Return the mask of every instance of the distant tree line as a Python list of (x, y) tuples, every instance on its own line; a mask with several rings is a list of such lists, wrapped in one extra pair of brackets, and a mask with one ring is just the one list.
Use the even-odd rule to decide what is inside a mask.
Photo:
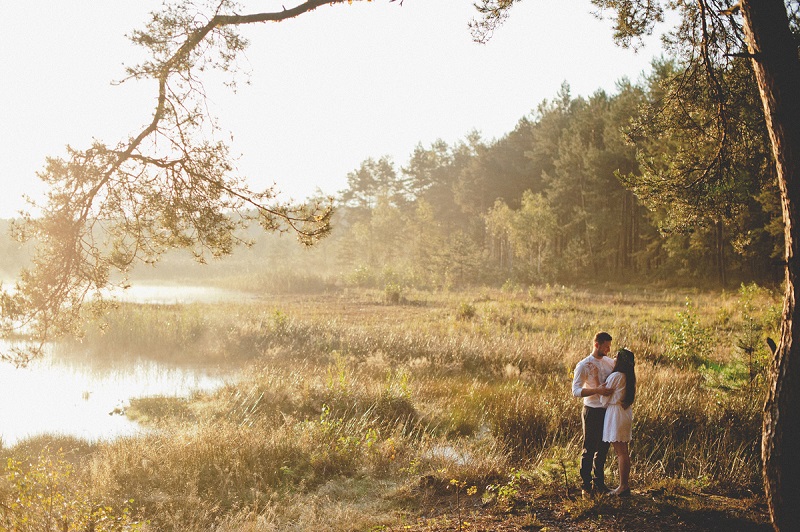
[[(566, 83), (553, 100), (546, 100), (504, 137), (487, 142), (475, 131), (453, 145), (440, 140), (428, 146), (418, 145), (405, 165), (398, 167), (389, 157), (369, 158), (347, 176), (347, 188), (339, 193), (333, 235), (321, 245), (340, 268), (365, 282), (391, 282), (431, 288), (510, 281), (524, 283), (610, 281), (671, 281), (724, 285), (739, 281), (780, 282), (783, 233), (779, 198), (760, 104), (750, 84), (745, 84), (731, 105), (742, 118), (735, 131), (737, 146), (728, 154), (723, 168), (712, 168), (720, 177), (710, 185), (682, 181), (689, 166), (701, 164), (714, 142), (702, 133), (714, 114), (713, 104), (700, 89), (691, 104), (669, 105), (669, 86), (676, 78), (676, 66), (671, 61), (657, 61), (642, 84), (621, 80), (614, 95), (599, 91), (588, 97), (572, 97)], [(741, 76), (751, 75), (743, 62)]]
[[(654, 282), (725, 286), (744, 281), (779, 283), (782, 273), (783, 232), (780, 205), (761, 108), (751, 84), (744, 83), (732, 106), (741, 117), (726, 167), (713, 169), (722, 176), (713, 185), (685, 183), (683, 167), (701, 165), (712, 143), (703, 133), (715, 111), (701, 89), (689, 105), (669, 102), (670, 86), (678, 78), (673, 61), (655, 61), (651, 73), (639, 85), (621, 79), (613, 96), (601, 90), (588, 97), (572, 97), (566, 82), (554, 98), (543, 102), (503, 137), (487, 141), (474, 131), (452, 145), (442, 140), (416, 147), (406, 163), (399, 166), (388, 157), (369, 158), (347, 175), (347, 187), (336, 195), (331, 235), (311, 249), (300, 249), (289, 240), (252, 229), (243, 237), (260, 244), (202, 270), (185, 268), (189, 258), (170, 253), (156, 269), (134, 272), (134, 277), (195, 275), (260, 277), (260, 285), (282, 290), (309, 289), (341, 282), (382, 288), (389, 284), (430, 289), (446, 289), (479, 284), (523, 283)], [(5, 242), (4, 271), (13, 272), (26, 253)], [(740, 77), (751, 76), (743, 61)]]
[[(484, 284), (504, 284), (622, 282), (731, 286), (740, 282), (779, 283), (782, 277), (783, 231), (780, 202), (758, 95), (745, 78), (752, 75), (744, 60), (740, 64), (738, 89), (728, 108), (738, 116), (735, 130), (725, 133), (732, 146), (715, 168), (706, 161), (719, 159), (708, 131), (715, 118), (714, 104), (702, 88), (682, 97), (681, 105), (672, 100), (676, 82), (686, 75), (672, 60), (656, 60), (649, 75), (637, 85), (623, 78), (612, 96), (601, 90), (588, 97), (573, 97), (566, 82), (554, 98), (543, 101), (510, 132), (498, 139), (486, 140), (476, 131), (451, 145), (440, 139), (427, 146), (418, 145), (403, 166), (386, 156), (368, 158), (347, 175), (347, 187), (336, 195), (331, 235), (310, 249), (299, 248), (289, 239), (252, 230), (244, 237), (259, 244), (205, 269), (211, 276), (244, 275), (261, 279), (257, 285), (282, 292), (343, 283), (382, 288), (388, 285), (429, 289), (445, 289)], [(157, 267), (160, 272), (186, 273), (186, 261), (171, 254)], [(688, 176), (698, 169), (715, 173), (715, 180), (694, 183)]]

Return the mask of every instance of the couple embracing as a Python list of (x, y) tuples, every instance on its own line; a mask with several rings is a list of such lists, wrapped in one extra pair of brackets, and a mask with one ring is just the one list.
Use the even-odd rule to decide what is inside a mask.
[[(632, 406), (635, 397), (636, 383), (634, 356), (628, 349), (619, 349), (614, 360), (607, 356), (611, 349), (612, 338), (606, 331), (595, 334), (592, 353), (579, 362), (574, 371), (572, 390), (574, 396), (583, 398), (582, 420), (583, 434), (583, 447), (580, 470), (584, 495), (607, 493), (618, 496), (629, 496), (630, 451), (629, 444), (632, 438)], [(618, 462), (620, 486), (612, 490), (606, 487), (604, 477), (604, 468), (609, 445), (613, 445)]]

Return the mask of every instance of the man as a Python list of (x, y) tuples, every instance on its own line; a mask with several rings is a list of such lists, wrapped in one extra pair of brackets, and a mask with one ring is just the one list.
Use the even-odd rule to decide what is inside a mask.
[(583, 445), (580, 473), (584, 495), (609, 492), (604, 481), (604, 466), (610, 443), (602, 441), (604, 421), (606, 411), (601, 402), (601, 396), (611, 394), (614, 390), (605, 388), (604, 383), (614, 368), (614, 361), (607, 356), (611, 348), (612, 337), (606, 331), (595, 334), (592, 353), (576, 365), (572, 387), (574, 397), (582, 397), (584, 405), (582, 411)]

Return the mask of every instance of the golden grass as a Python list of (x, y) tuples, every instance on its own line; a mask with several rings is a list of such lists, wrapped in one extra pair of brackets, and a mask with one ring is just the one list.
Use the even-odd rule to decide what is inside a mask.
[[(134, 500), (133, 506), (154, 530), (375, 530), (413, 519), (423, 497), (452, 493), (452, 480), (491, 499), (518, 472), (539, 491), (551, 494), (574, 493), (580, 438), (579, 401), (569, 393), (573, 365), (590, 351), (593, 333), (604, 329), (637, 354), (638, 392), (635, 413), (632, 480), (639, 489), (672, 479), (720, 492), (760, 491), (759, 440), (763, 379), (732, 370), (745, 362), (736, 342), (743, 326), (739, 293), (715, 293), (581, 290), (540, 286), (522, 292), (486, 290), (455, 294), (405, 292), (404, 304), (388, 304), (383, 292), (355, 291), (251, 303), (160, 307), (125, 305), (111, 315), (105, 334), (92, 330), (82, 344), (90, 351), (135, 351), (165, 357), (252, 361), (237, 383), (187, 401), (155, 397), (132, 402), (134, 414), (157, 429), (153, 434), (101, 444), (76, 460), (76, 470), (110, 500)], [(694, 311), (695, 331), (712, 341), (700, 369), (675, 354), (675, 330), (689, 298)], [(774, 319), (777, 296), (761, 289), (754, 297), (765, 335)], [(616, 470), (612, 456), (607, 463), (609, 479)], [(6, 452), (23, 453), (23, 446)]]

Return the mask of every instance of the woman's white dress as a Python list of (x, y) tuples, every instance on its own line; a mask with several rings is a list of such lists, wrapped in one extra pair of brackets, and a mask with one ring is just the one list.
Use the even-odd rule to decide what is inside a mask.
[(612, 394), (607, 396), (602, 396), (601, 401), (606, 407), (603, 435), (602, 440), (606, 442), (629, 442), (632, 438), (632, 425), (633, 417), (631, 405), (627, 409), (623, 409), (621, 403), (625, 395), (625, 375), (619, 372), (612, 372), (606, 381), (606, 386), (615, 390)]

